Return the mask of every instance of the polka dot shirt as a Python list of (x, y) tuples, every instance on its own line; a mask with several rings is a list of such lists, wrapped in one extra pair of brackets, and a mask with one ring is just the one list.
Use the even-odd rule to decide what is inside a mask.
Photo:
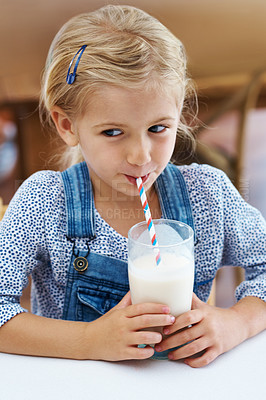
[[(51, 171), (39, 171), (24, 182), (13, 198), (3, 219), (0, 223), (0, 326), (19, 313), (25, 311), (20, 305), (22, 290), (28, 285), (28, 277), (32, 275), (32, 313), (53, 318), (62, 318), (68, 267), (71, 259), (72, 245), (66, 238), (66, 212), (63, 185), (60, 172)], [(238, 300), (246, 296), (256, 296), (266, 301), (266, 222), (258, 211), (245, 202), (223, 172), (206, 165), (192, 165), (178, 167), (184, 176), (191, 204), (197, 240), (195, 247), (195, 262), (197, 273), (197, 280), (200, 284), (198, 295), (203, 301), (207, 300), (211, 287), (211, 283), (203, 283), (214, 278), (217, 271), (222, 265), (232, 265), (245, 267), (245, 281), (240, 284), (236, 290), (236, 299)], [(127, 239), (119, 234), (102, 219), (99, 213), (95, 209), (96, 225), (96, 239), (89, 244), (92, 251), (127, 261)], [(87, 250), (86, 239), (78, 239), (75, 246), (81, 250)]]

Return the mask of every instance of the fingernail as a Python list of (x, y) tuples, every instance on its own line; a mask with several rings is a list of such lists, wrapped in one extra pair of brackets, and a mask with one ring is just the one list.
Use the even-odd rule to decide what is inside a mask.
[(169, 314), (170, 310), (169, 307), (165, 306), (163, 308), (163, 313)]
[(169, 355), (168, 353), (168, 358), (171, 360), (175, 359), (174, 358), (174, 356), (170, 353)]
[(173, 324), (175, 321), (175, 317), (173, 316), (172, 315), (170, 319)]
[(161, 346), (157, 345), (156, 344), (155, 349), (158, 353), (159, 352), (161, 351)]
[(166, 336), (167, 335), (169, 334), (170, 330), (166, 328), (163, 330), (163, 332)]

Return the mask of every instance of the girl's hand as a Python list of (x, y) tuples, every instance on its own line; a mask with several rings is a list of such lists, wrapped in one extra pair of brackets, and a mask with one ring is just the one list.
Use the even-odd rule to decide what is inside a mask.
[(203, 302), (193, 293), (192, 310), (185, 313), (177, 317), (175, 323), (171, 326), (164, 328), (163, 332), (167, 335), (175, 335), (166, 337), (163, 341), (155, 346), (155, 351), (163, 351), (178, 346), (185, 345), (178, 349), (170, 352), (168, 357), (173, 360), (184, 359), (184, 362), (192, 367), (199, 367), (204, 366), (213, 361), (216, 357), (234, 347), (243, 341), (248, 337), (247, 329), (243, 319), (239, 313), (234, 308), (226, 309), (211, 306)]
[(175, 318), (169, 314), (170, 310), (168, 306), (154, 303), (147, 303), (132, 305), (131, 301), (130, 292), (128, 292), (120, 303), (100, 318), (88, 324), (94, 324), (94, 337), (95, 335), (94, 345), (95, 355), (91, 358), (113, 361), (132, 359), (145, 359), (150, 357), (154, 354), (154, 350), (150, 345), (143, 348), (137, 348), (141, 343), (146, 345), (160, 343), (162, 339), (161, 333), (152, 331), (153, 327), (164, 326), (173, 324)]

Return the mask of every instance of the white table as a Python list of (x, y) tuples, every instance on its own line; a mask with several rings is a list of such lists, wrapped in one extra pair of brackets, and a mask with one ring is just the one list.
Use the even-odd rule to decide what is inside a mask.
[(249, 340), (219, 357), (212, 363), (204, 368), (194, 369), (180, 362), (151, 360), (122, 362), (80, 361), (35, 357), (19, 356), (0, 353), (0, 400), (67, 400), (71, 399), (76, 400), (90, 399), (97, 400), (153, 400), (174, 399), (191, 400), (266, 400), (266, 331)]

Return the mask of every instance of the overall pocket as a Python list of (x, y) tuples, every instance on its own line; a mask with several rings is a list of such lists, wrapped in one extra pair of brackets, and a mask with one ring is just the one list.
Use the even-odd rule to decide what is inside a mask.
[(76, 317), (76, 321), (81, 321), (90, 322), (98, 318), (104, 314), (117, 305), (127, 292), (127, 288), (123, 289), (122, 288), (112, 287), (108, 288), (106, 284), (103, 284), (103, 286), (96, 288), (79, 286), (77, 290)]

